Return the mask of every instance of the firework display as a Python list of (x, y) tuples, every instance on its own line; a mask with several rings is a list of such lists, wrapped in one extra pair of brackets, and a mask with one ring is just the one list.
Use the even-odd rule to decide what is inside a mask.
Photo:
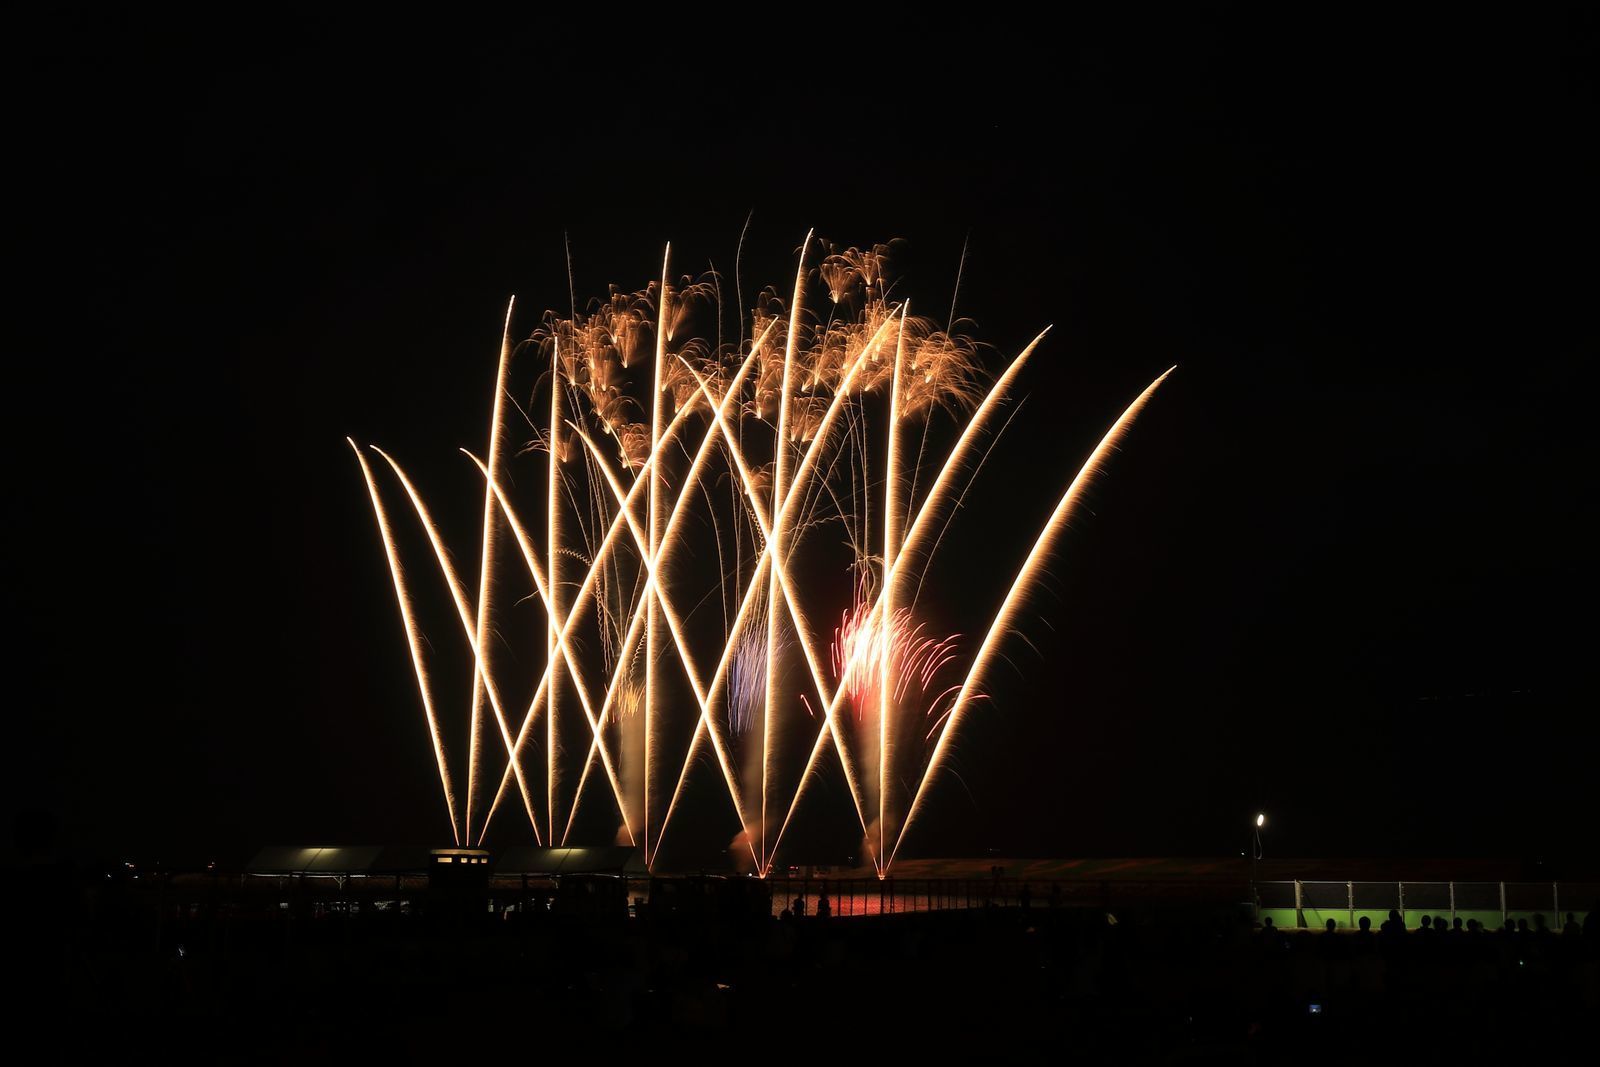
[[(607, 822), (654, 867), (690, 792), (724, 791), (740, 828), (736, 848), (766, 875), (819, 778), (836, 767), (847, 786), (865, 856), (885, 876), (951, 756), (951, 741), (983, 697), (985, 680), (1085, 490), (1170, 370), (1151, 383), (1115, 420), (1066, 487), (1018, 569), (997, 576), (996, 605), (977, 632), (943, 632), (924, 610), (933, 562), (969, 488), (1017, 405), (1016, 383), (1044, 333), (991, 376), (962, 323), (916, 316), (888, 277), (889, 246), (837, 249), (807, 235), (791, 291), (763, 290), (753, 311), (729, 311), (719, 276), (674, 279), (667, 254), (659, 281), (642, 291), (613, 293), (567, 315), (548, 313), (527, 339), (513, 343), (508, 311), (484, 455), (467, 454), (484, 492), (476, 574), (466, 575), (414, 482), (388, 452), (353, 442), (386, 551), (452, 832), (458, 844), (481, 843), (497, 814), (519, 802), (539, 844), (592, 843), (592, 827)], [(416, 595), (421, 567), (403, 567), (386, 469), (425, 533), (473, 664), (469, 698), (452, 713)], [(543, 641), (509, 641), (512, 621), (537, 611)]]

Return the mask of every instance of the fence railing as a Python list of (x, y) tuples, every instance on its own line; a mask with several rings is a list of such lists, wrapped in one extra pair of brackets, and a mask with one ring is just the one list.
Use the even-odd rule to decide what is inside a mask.
[(986, 879), (897, 880), (893, 879), (835, 879), (782, 876), (768, 878), (772, 896), (772, 915), (781, 916), (786, 910), (792, 915), (870, 916), (991, 907), (1021, 907), (1025, 899), (1029, 905), (1047, 906), (1048, 901), (1022, 882)]
[(1398, 912), (1409, 929), (1419, 926), (1424, 915), (1435, 921), (1475, 920), (1484, 926), (1498, 927), (1509, 921), (1545, 922), (1551, 929), (1560, 929), (1569, 913), (1579, 920), (1600, 900), (1600, 885), (1589, 883), (1537, 882), (1371, 881), (1258, 881), (1252, 884), (1257, 915), (1269, 917), (1280, 927), (1321, 929), (1330, 918), (1338, 928), (1355, 928), (1363, 917), (1375, 928), (1388, 918), (1390, 910)]
[(991, 908), (1023, 909), (1082, 908), (1110, 908), (1151, 904), (1235, 904), (1243, 900), (1244, 883), (1200, 878), (1065, 880), (1022, 879), (999, 877), (964, 879), (833, 878), (793, 874), (769, 876), (772, 915), (781, 917), (786, 910), (793, 916), (798, 901), (805, 916), (816, 916), (824, 899), (828, 902), (824, 913), (833, 916), (871, 916)]
[[(583, 876), (572, 880), (491, 875), (480, 897), (490, 912), (665, 913), (678, 909), (712, 911), (730, 904), (733, 911), (796, 915), (853, 917), (1000, 908), (1116, 910), (1152, 906), (1246, 907), (1283, 929), (1322, 929), (1330, 918), (1339, 929), (1356, 928), (1364, 917), (1377, 929), (1396, 910), (1408, 928), (1419, 927), (1423, 915), (1450, 924), (1475, 920), (1488, 928), (1522, 920), (1560, 931), (1570, 916), (1581, 922), (1600, 902), (1600, 882), (1517, 882), (1273, 880), (1252, 882), (1222, 878), (1019, 879), (1002, 877), (908, 879), (843, 877), (795, 872), (773, 875), (764, 881)], [(407, 873), (372, 876), (348, 875), (317, 877), (273, 876), (159, 875), (149, 880), (144, 891), (164, 912), (193, 914), (220, 905), (237, 914), (322, 914), (413, 913), (430, 895), (428, 874)], [(657, 886), (680, 890), (655, 903)], [(611, 891), (578, 883), (611, 883)]]

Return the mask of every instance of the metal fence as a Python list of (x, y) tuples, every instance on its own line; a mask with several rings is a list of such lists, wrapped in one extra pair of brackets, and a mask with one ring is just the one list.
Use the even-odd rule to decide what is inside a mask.
[[(761, 883), (743, 879), (624, 879), (609, 894), (547, 878), (492, 876), (478, 899), (492, 912), (540, 911), (646, 913), (627, 904), (651, 900), (658, 880), (697, 890), (681, 899), (725, 900), (716, 886), (737, 881), (737, 908), (795, 914), (797, 902), (806, 916), (856, 917), (997, 908), (1119, 909), (1169, 906), (1243, 907), (1283, 929), (1322, 929), (1331, 918), (1339, 929), (1355, 929), (1364, 917), (1376, 929), (1396, 910), (1408, 928), (1420, 927), (1423, 915), (1450, 924), (1474, 920), (1491, 929), (1520, 920), (1559, 931), (1571, 916), (1581, 922), (1600, 901), (1600, 882), (1319, 881), (1247, 881), (1227, 878), (1075, 879), (1050, 880), (995, 877), (964, 879), (841, 878), (796, 872), (775, 875)], [(160, 910), (173, 915), (198, 913), (220, 905), (235, 915), (413, 913), (430, 897), (430, 879), (424, 872), (372, 876), (350, 875), (316, 877), (157, 873), (139, 885)]]
[[(1473, 919), (1486, 926), (1498, 927), (1509, 921), (1543, 922), (1558, 931), (1570, 913), (1579, 922), (1600, 899), (1600, 884), (1551, 882), (1272, 881), (1254, 883), (1257, 915), (1271, 916), (1280, 927), (1322, 929), (1331, 917), (1339, 928), (1355, 928), (1365, 916), (1374, 928), (1386, 920), (1391, 909), (1399, 912), (1408, 928), (1418, 927), (1424, 915), (1450, 922)], [(1113, 907), (1123, 904), (1217, 900), (1239, 891), (1215, 883), (1174, 879), (1144, 882), (1102, 881), (1031, 882), (1017, 879), (923, 880), (831, 879), (776, 876), (770, 879), (774, 916), (801, 904), (807, 915), (815, 915), (824, 898), (828, 915), (863, 916), (993, 907)]]
[(1138, 905), (1183, 904), (1238, 904), (1243, 898), (1244, 883), (1195, 878), (1078, 880), (1031, 880), (999, 877), (968, 879), (823, 878), (814, 876), (774, 875), (767, 880), (771, 893), (771, 913), (779, 917), (787, 909), (793, 915), (797, 900), (803, 905), (805, 916), (815, 916), (823, 899), (827, 900), (826, 914), (834, 916), (871, 916), (991, 908), (1110, 908)]
[(1424, 916), (1435, 922), (1475, 921), (1493, 929), (1518, 920), (1559, 930), (1569, 914), (1580, 921), (1600, 899), (1600, 883), (1522, 882), (1297, 881), (1254, 882), (1254, 898), (1258, 916), (1269, 917), (1280, 927), (1322, 929), (1330, 918), (1338, 928), (1355, 928), (1363, 917), (1375, 928), (1388, 918), (1390, 910), (1398, 912), (1408, 928), (1419, 927)]
[(1013, 881), (971, 880), (818, 879), (789, 876), (770, 878), (773, 916), (779, 916), (786, 910), (804, 915), (867, 916), (975, 908), (1020, 906), (1024, 895), (1022, 884)]

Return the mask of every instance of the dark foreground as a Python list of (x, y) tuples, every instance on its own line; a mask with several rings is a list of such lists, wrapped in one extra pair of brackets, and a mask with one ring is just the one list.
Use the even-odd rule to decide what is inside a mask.
[(1238, 909), (1167, 907), (1119, 912), (1032, 906), (861, 918), (672, 916), (639, 918), (453, 912), (188, 919), (151, 926), (142, 915), (103, 908), (87, 919), (13, 915), (21, 930), (8, 962), (25, 984), (11, 1003), (50, 1060), (111, 1054), (128, 1061), (419, 1062), (515, 1056), (521, 1062), (567, 1053), (592, 1059), (691, 1050), (708, 1060), (947, 1057), (1013, 1061), (1143, 1062), (1586, 1062), (1594, 1051), (1600, 992), (1600, 937), (1582, 931), (1454, 934), (1263, 933)]

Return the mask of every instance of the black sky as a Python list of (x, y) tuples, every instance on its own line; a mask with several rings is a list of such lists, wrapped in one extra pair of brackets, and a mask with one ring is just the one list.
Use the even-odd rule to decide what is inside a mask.
[(392, 446), (437, 486), (464, 479), (454, 448), (479, 444), (505, 299), (515, 292), (526, 315), (567, 302), (563, 235), (570, 237), (579, 295), (646, 284), (668, 239), (682, 263), (729, 267), (747, 215), (746, 281), (777, 282), (809, 227), (844, 244), (899, 238), (912, 299), (945, 306), (967, 241), (959, 307), (1002, 352), (1054, 323), (1010, 462), (990, 471), (999, 494), (1081, 458), (1109, 419), (1156, 373), (1179, 364), (1060, 554), (1023, 671), (963, 744), (962, 781), (939, 795), (941, 831), (923, 853), (1210, 854), (1238, 851), (1248, 811), (1270, 810), (1278, 854), (1582, 856), (1596, 795), (1593, 667), (1596, 164), (1593, 18), (1559, 9), (1506, 22), (1394, 21), (1337, 7), (1291, 20), (1224, 6), (1182, 22), (1094, 28), (1055, 37), (960, 27), (837, 28), (802, 43), (764, 26), (734, 48), (715, 25), (566, 21), (526, 28), (285, 24), (240, 30), (83, 16), (20, 37), (10, 76), (14, 343), (7, 422), (14, 719), (25, 724), (7, 783), (10, 812), (54, 811), (73, 847), (240, 852), (270, 842), (432, 840), (444, 827), (392, 596), (346, 434)]

